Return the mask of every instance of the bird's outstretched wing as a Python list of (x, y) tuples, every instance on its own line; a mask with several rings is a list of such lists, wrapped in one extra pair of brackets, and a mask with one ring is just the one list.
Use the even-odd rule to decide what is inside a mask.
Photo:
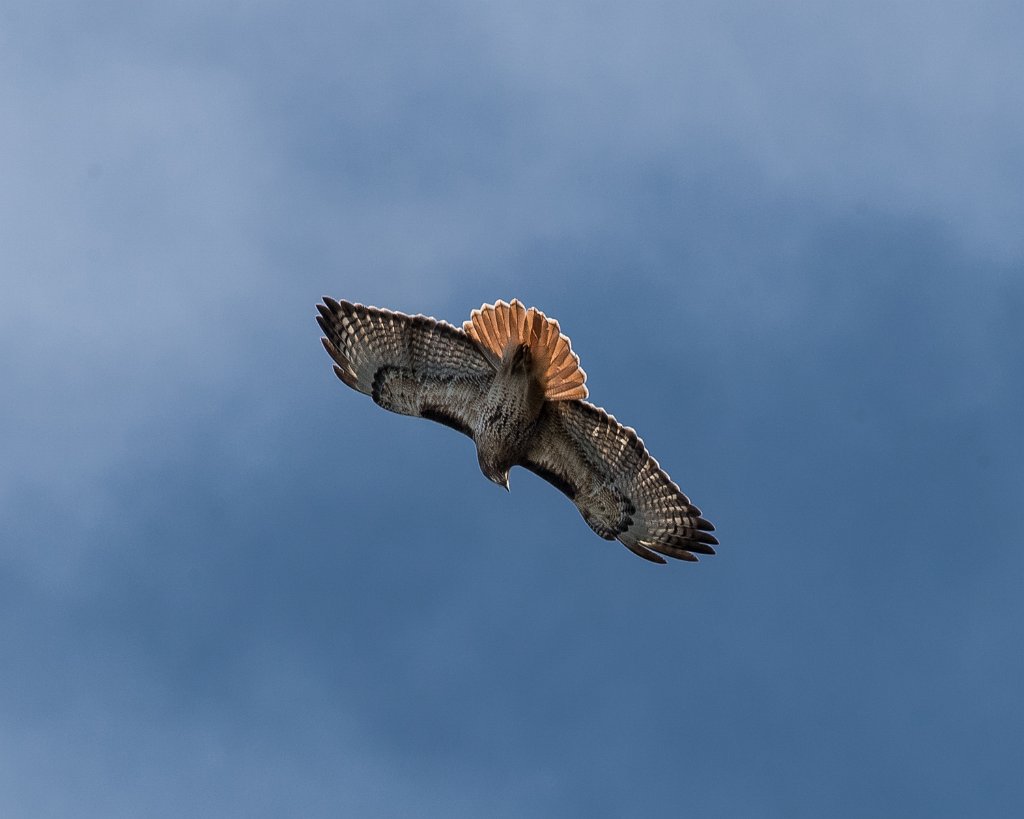
[(473, 340), (463, 331), (446, 322), (420, 315), (415, 316), (324, 297), (317, 320), (325, 335), (322, 342), (335, 363), (334, 371), (345, 384), (372, 397), (377, 404), (393, 412), (435, 420), (473, 437), (478, 404), (485, 394), (496, 372)]
[(654, 562), (666, 563), (659, 554), (690, 561), (698, 560), (694, 553), (713, 554), (717, 539), (708, 533), (714, 529), (649, 454), (635, 431), (620, 424), (602, 409), (581, 400), (546, 402), (525, 457), (519, 463), (556, 486), (574, 502), (591, 528), (604, 539), (617, 539), (638, 555)]

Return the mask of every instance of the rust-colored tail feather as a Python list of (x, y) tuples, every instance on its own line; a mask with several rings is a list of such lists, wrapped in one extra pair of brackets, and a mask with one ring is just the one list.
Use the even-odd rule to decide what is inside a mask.
[(489, 359), (497, 366), (509, 344), (525, 343), (529, 346), (545, 389), (545, 397), (550, 400), (585, 399), (589, 393), (585, 385), (586, 375), (580, 366), (578, 356), (572, 351), (569, 338), (561, 333), (558, 322), (548, 318), (536, 307), (527, 308), (515, 298), (510, 304), (500, 301), (493, 305), (484, 304), (479, 310), (472, 311), (470, 320), (464, 323), (463, 328), (481, 347)]

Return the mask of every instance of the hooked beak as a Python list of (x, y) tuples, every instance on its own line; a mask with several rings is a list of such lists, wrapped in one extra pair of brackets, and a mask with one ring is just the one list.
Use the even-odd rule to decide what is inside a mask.
[(480, 463), (481, 471), (486, 478), (509, 491), (509, 470), (500, 471), (500, 467), (492, 467), (481, 459)]

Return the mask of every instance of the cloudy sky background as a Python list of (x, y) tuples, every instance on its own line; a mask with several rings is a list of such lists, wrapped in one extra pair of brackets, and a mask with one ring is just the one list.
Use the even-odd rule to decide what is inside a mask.
[[(0, 2), (0, 376), (0, 815), (41, 817), (320, 816), (1010, 816), (1024, 811), (1024, 595), (1024, 149), (1024, 16), (1018, 4), (499, 3)], [(322, 294), (460, 321), (483, 302), (516, 296), (558, 318), (583, 359), (593, 400), (630, 424), (720, 531), (721, 553), (698, 564), (654, 567), (593, 535), (564, 496), (518, 469), (508, 496), (481, 477), (470, 442), (442, 427), (388, 414), (338, 383), (319, 344), (312, 306)]]

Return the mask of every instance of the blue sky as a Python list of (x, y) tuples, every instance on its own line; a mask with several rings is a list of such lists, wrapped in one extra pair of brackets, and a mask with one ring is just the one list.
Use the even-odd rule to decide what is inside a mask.
[[(929, 816), (1013, 816), (1024, 810), (1024, 652), (1024, 366), (1024, 89), (1023, 16), (1017, 4), (497, 3), (266, 3), (0, 3), (0, 248), (7, 294), (0, 302), (0, 657), (0, 814), (7, 816)], [(440, 426), (387, 414), (336, 381), (318, 341), (313, 306), (322, 294), (461, 321), (480, 303), (517, 297), (559, 319), (588, 371), (591, 398), (630, 425), (718, 528), (719, 556), (658, 568), (593, 535), (567, 500), (527, 471), (513, 470), (509, 496), (481, 477), (470, 441)]]

